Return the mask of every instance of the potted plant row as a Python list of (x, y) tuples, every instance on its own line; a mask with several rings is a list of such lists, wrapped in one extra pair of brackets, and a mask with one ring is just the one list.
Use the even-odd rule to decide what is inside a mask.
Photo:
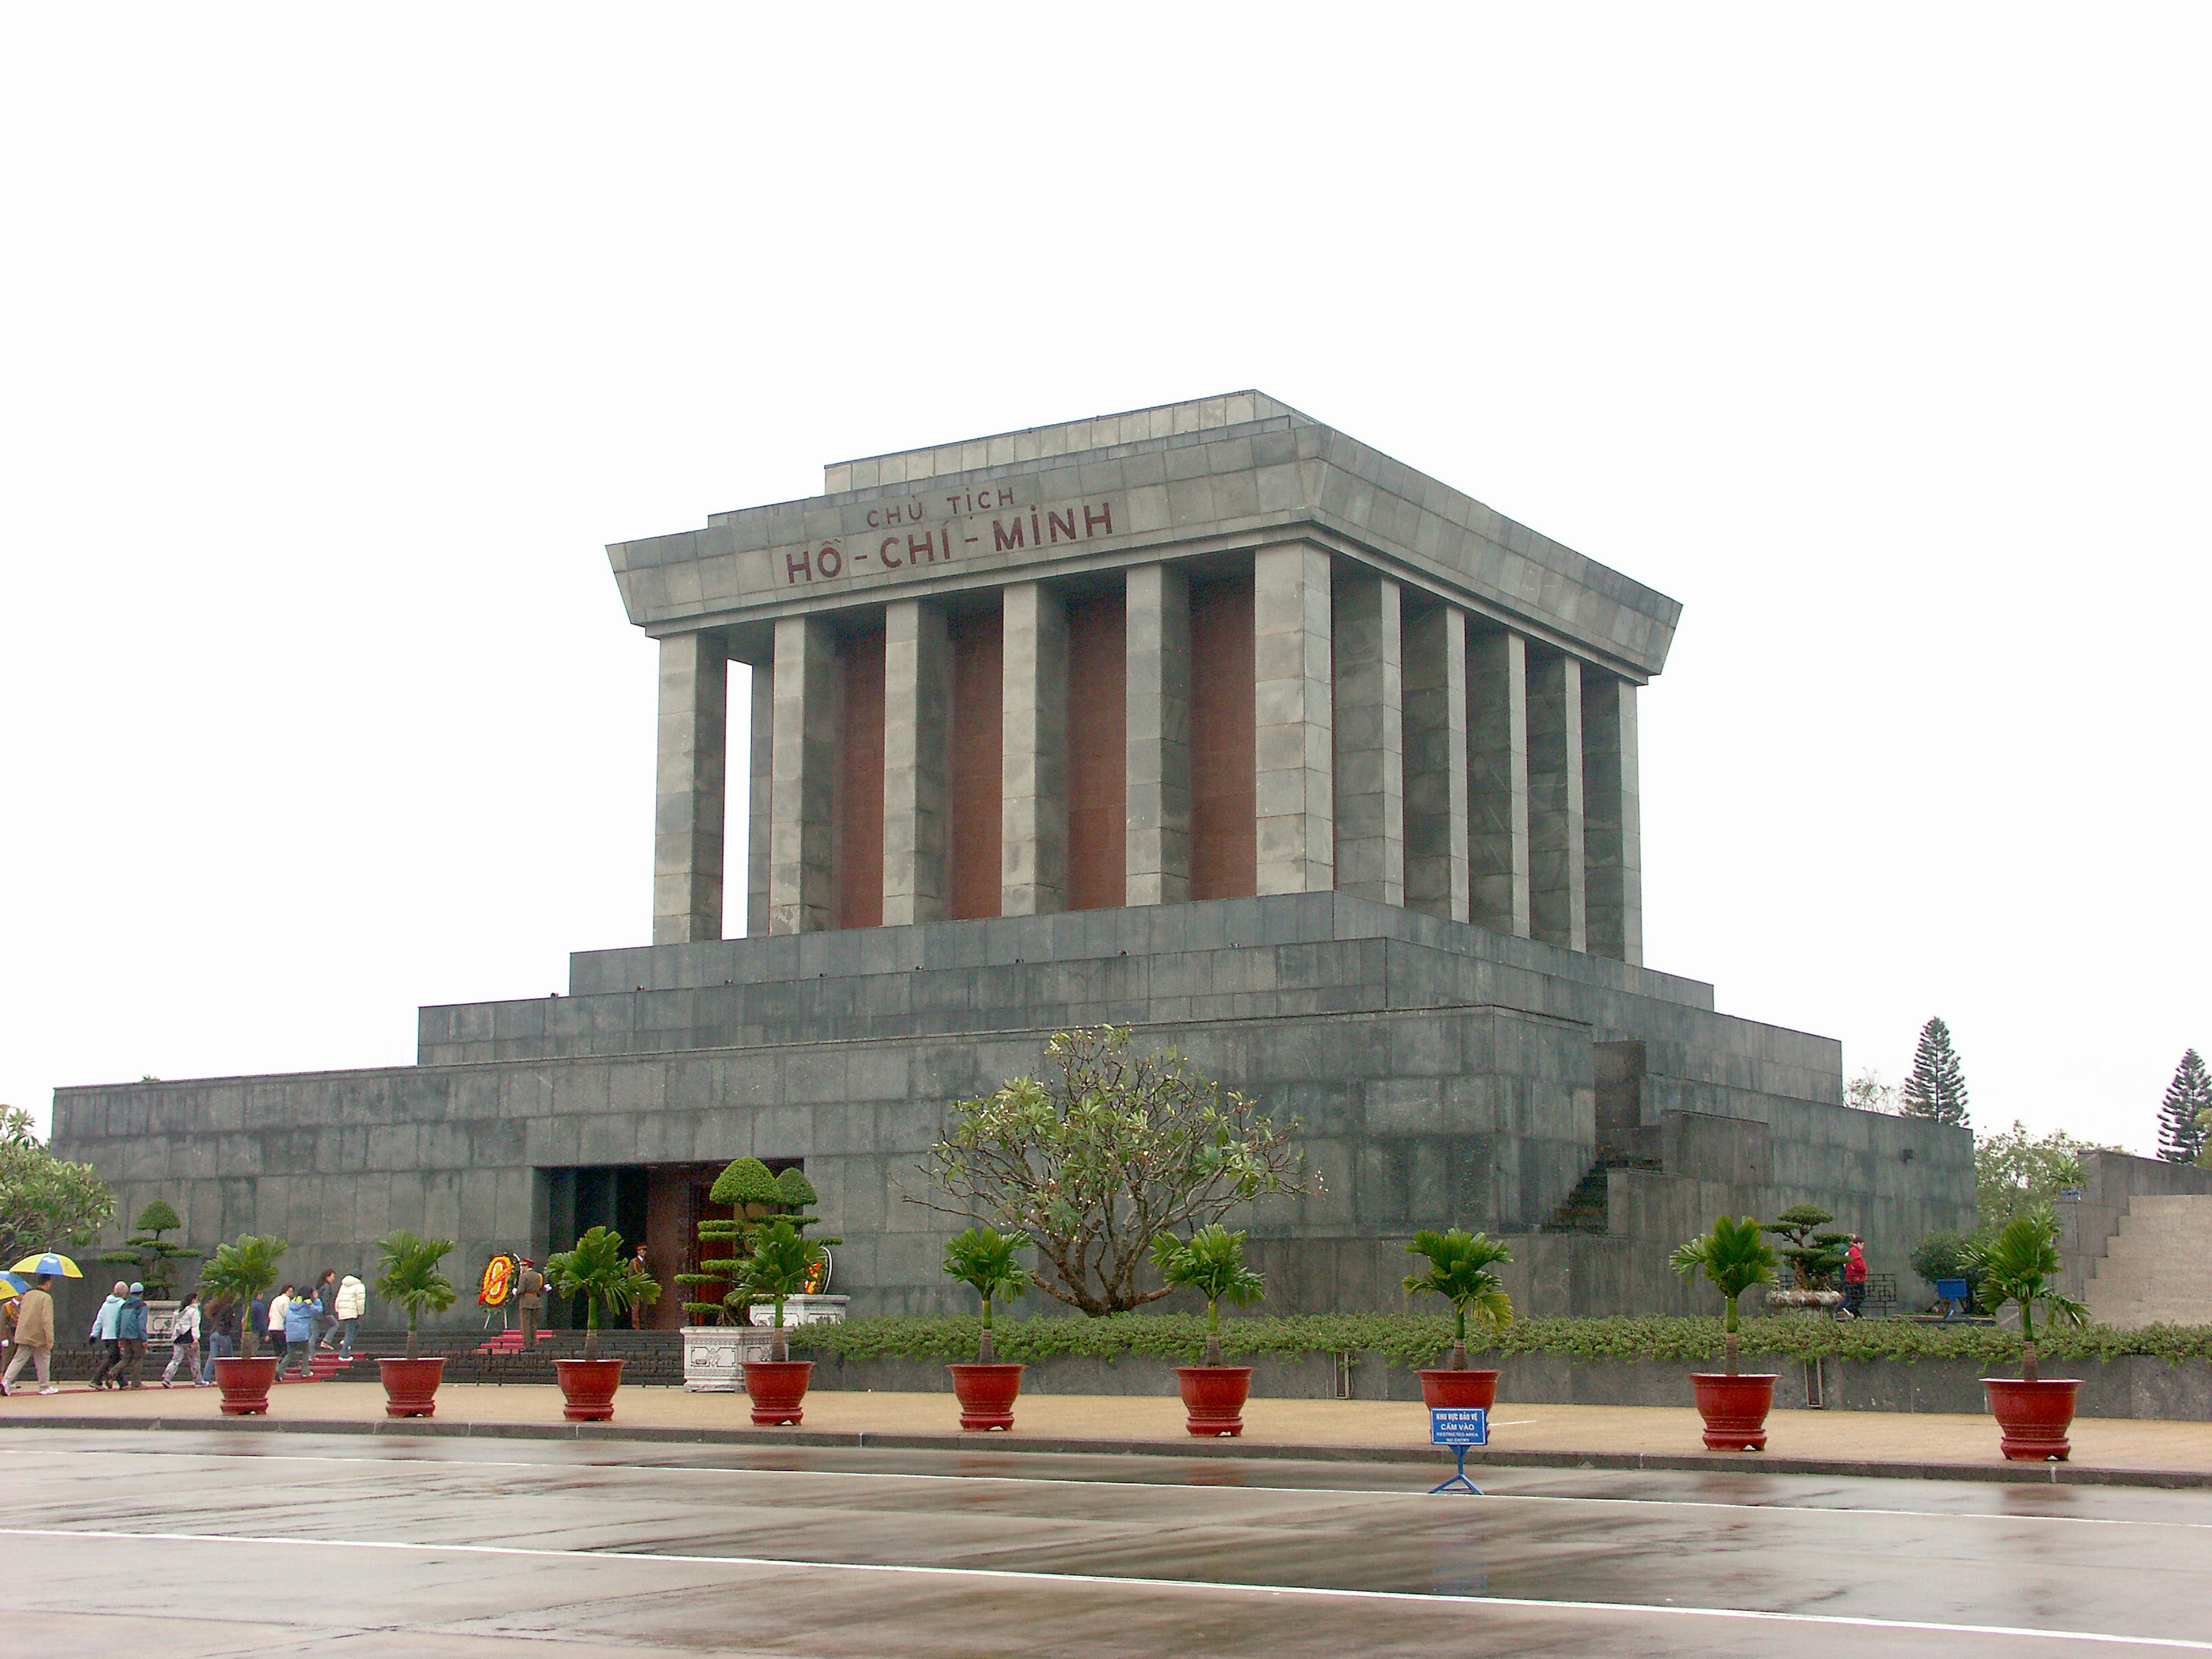
[(660, 1286), (647, 1270), (623, 1254), (622, 1235), (601, 1225), (585, 1232), (573, 1249), (550, 1256), (545, 1266), (548, 1283), (562, 1296), (584, 1297), (586, 1306), (586, 1331), (581, 1358), (556, 1358), (555, 1370), (564, 1401), (563, 1417), (573, 1421), (605, 1421), (613, 1415), (612, 1401), (620, 1382), (623, 1361), (600, 1358), (599, 1339), (602, 1315), (621, 1316), (635, 1306), (649, 1305), (659, 1298)]
[(1704, 1443), (1710, 1450), (1763, 1450), (1766, 1444), (1765, 1420), (1771, 1409), (1776, 1374), (1742, 1374), (1740, 1369), (1740, 1297), (1747, 1290), (1774, 1280), (1777, 1258), (1755, 1218), (1717, 1217), (1710, 1232), (1676, 1249), (1670, 1264), (1687, 1280), (1703, 1275), (1724, 1297), (1724, 1371), (1691, 1374), (1697, 1406), (1704, 1423)]
[(2070, 1455), (2069, 1429), (2075, 1412), (2079, 1379), (2043, 1378), (2039, 1373), (2034, 1315), (2041, 1308), (2051, 1322), (2078, 1327), (2087, 1322), (2084, 1304), (2060, 1292), (2056, 1283), (2061, 1267), (2057, 1247), (2061, 1228), (2051, 1207), (2040, 1205), (2013, 1218), (1993, 1241), (1970, 1248), (1971, 1264), (1979, 1281), (1978, 1297), (1993, 1315), (2012, 1302), (2021, 1307), (2022, 1359), (2020, 1376), (1982, 1379), (1991, 1411), (2001, 1429), (2001, 1450), (2007, 1461), (2067, 1461)]

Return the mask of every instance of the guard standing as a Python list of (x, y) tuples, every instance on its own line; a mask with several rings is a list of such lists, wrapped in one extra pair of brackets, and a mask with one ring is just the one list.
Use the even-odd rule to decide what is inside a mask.
[(524, 1352), (534, 1352), (544, 1304), (544, 1277), (531, 1259), (524, 1257), (521, 1261), (517, 1301)]

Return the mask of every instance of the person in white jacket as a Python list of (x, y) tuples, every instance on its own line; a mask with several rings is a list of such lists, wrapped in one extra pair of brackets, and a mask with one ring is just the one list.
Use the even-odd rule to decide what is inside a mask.
[(171, 1354), (160, 1382), (164, 1389), (169, 1389), (180, 1365), (185, 1369), (188, 1379), (200, 1387), (198, 1357), (202, 1317), (198, 1292), (188, 1292), (173, 1320)]
[(332, 1312), (337, 1322), (339, 1339), (337, 1352), (350, 1358), (360, 1322), (365, 1312), (366, 1290), (364, 1284), (357, 1276), (349, 1273), (338, 1282)]

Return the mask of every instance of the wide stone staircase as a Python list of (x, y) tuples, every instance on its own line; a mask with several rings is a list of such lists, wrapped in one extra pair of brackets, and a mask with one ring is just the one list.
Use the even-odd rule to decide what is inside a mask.
[(2133, 1196), (2104, 1257), (2096, 1262), (2086, 1297), (2093, 1320), (2119, 1328), (2136, 1328), (2153, 1324), (2212, 1325), (2212, 1274), (2206, 1267), (2212, 1259), (2212, 1195), (2137, 1195)]

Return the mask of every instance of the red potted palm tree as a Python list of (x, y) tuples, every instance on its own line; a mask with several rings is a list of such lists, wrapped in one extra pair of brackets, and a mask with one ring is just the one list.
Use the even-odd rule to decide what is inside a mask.
[(738, 1291), (750, 1301), (773, 1304), (771, 1359), (744, 1362), (744, 1383), (751, 1403), (751, 1420), (755, 1425), (798, 1425), (803, 1422), (803, 1401), (810, 1382), (812, 1362), (790, 1360), (784, 1322), (786, 1300), (803, 1291), (823, 1254), (821, 1246), (804, 1237), (789, 1218), (781, 1216), (752, 1228), (747, 1237), (750, 1253), (738, 1263)]
[(2057, 1290), (2059, 1224), (2049, 1206), (2038, 1206), (2014, 1218), (1990, 1244), (1970, 1247), (1970, 1259), (1980, 1279), (1977, 1296), (1994, 1315), (2008, 1302), (2017, 1302), (2021, 1310), (2022, 1364), (2020, 1377), (1984, 1377), (1985, 1391), (2002, 1431), (2001, 1449), (2008, 1461), (2066, 1461), (2070, 1455), (2069, 1428), (2075, 1414), (2079, 1380), (2040, 1378), (2033, 1316), (2040, 1307), (2053, 1322), (2078, 1326), (2087, 1322), (2086, 1306)]
[(639, 1304), (649, 1304), (659, 1298), (659, 1285), (650, 1273), (624, 1255), (623, 1236), (605, 1227), (593, 1227), (579, 1239), (574, 1249), (550, 1256), (545, 1266), (548, 1281), (561, 1295), (585, 1297), (586, 1304), (586, 1332), (582, 1358), (555, 1360), (556, 1375), (564, 1398), (564, 1419), (575, 1421), (608, 1420), (613, 1414), (612, 1401), (621, 1378), (623, 1360), (600, 1358), (598, 1341), (603, 1312), (618, 1316)]
[(1015, 1254), (1030, 1243), (1021, 1234), (1006, 1234), (981, 1224), (968, 1229), (946, 1243), (943, 1272), (975, 1291), (981, 1304), (981, 1328), (975, 1363), (949, 1364), (963, 1431), (1012, 1430), (1014, 1407), (1024, 1368), (1021, 1364), (997, 1364), (993, 1325), (994, 1299), (1019, 1297), (1036, 1283), (1030, 1271), (1015, 1261)]
[(1509, 1323), (1514, 1316), (1510, 1302), (1492, 1266), (1511, 1260), (1508, 1245), (1455, 1227), (1443, 1234), (1424, 1229), (1405, 1247), (1407, 1254), (1426, 1257), (1429, 1271), (1404, 1279), (1407, 1295), (1439, 1294), (1451, 1301), (1455, 1314), (1455, 1338), (1445, 1368), (1419, 1370), (1425, 1404), (1431, 1407), (1491, 1407), (1495, 1404), (1498, 1370), (1469, 1370), (1467, 1365), (1467, 1328), (1470, 1311), (1486, 1327), (1492, 1328)]
[(1241, 1437), (1243, 1407), (1248, 1399), (1252, 1368), (1223, 1364), (1218, 1306), (1224, 1298), (1245, 1306), (1264, 1295), (1264, 1280), (1243, 1263), (1244, 1231), (1229, 1232), (1217, 1223), (1196, 1231), (1187, 1242), (1165, 1233), (1154, 1239), (1153, 1263), (1167, 1285), (1196, 1289), (1207, 1301), (1207, 1333), (1203, 1364), (1176, 1368), (1179, 1389), (1186, 1407), (1188, 1432), (1195, 1437)]
[(378, 1243), (382, 1260), (376, 1291), (402, 1308), (408, 1319), (405, 1357), (380, 1358), (378, 1364), (390, 1418), (430, 1417), (435, 1413), (435, 1396), (442, 1375), (445, 1356), (420, 1357), (418, 1345), (418, 1320), (423, 1311), (443, 1312), (453, 1304), (459, 1292), (441, 1270), (442, 1259), (455, 1247), (453, 1240), (422, 1238), (404, 1230), (397, 1230)]
[(223, 1415), (266, 1415), (278, 1358), (257, 1355), (259, 1334), (249, 1313), (256, 1298), (265, 1294), (276, 1282), (277, 1261), (288, 1249), (288, 1242), (270, 1236), (242, 1235), (234, 1243), (218, 1244), (214, 1257), (204, 1266), (199, 1281), (204, 1299), (228, 1298), (240, 1310), (240, 1355), (217, 1358), (213, 1363), (222, 1393), (220, 1409)]
[(1701, 1273), (1720, 1291), (1725, 1300), (1725, 1370), (1722, 1373), (1692, 1373), (1696, 1401), (1705, 1424), (1704, 1443), (1710, 1449), (1763, 1450), (1766, 1445), (1765, 1420), (1771, 1407), (1776, 1374), (1741, 1374), (1738, 1298), (1754, 1285), (1774, 1282), (1776, 1254), (1762, 1237), (1760, 1224), (1753, 1218), (1717, 1217), (1711, 1232), (1679, 1248), (1671, 1256), (1671, 1265), (1688, 1280)]

